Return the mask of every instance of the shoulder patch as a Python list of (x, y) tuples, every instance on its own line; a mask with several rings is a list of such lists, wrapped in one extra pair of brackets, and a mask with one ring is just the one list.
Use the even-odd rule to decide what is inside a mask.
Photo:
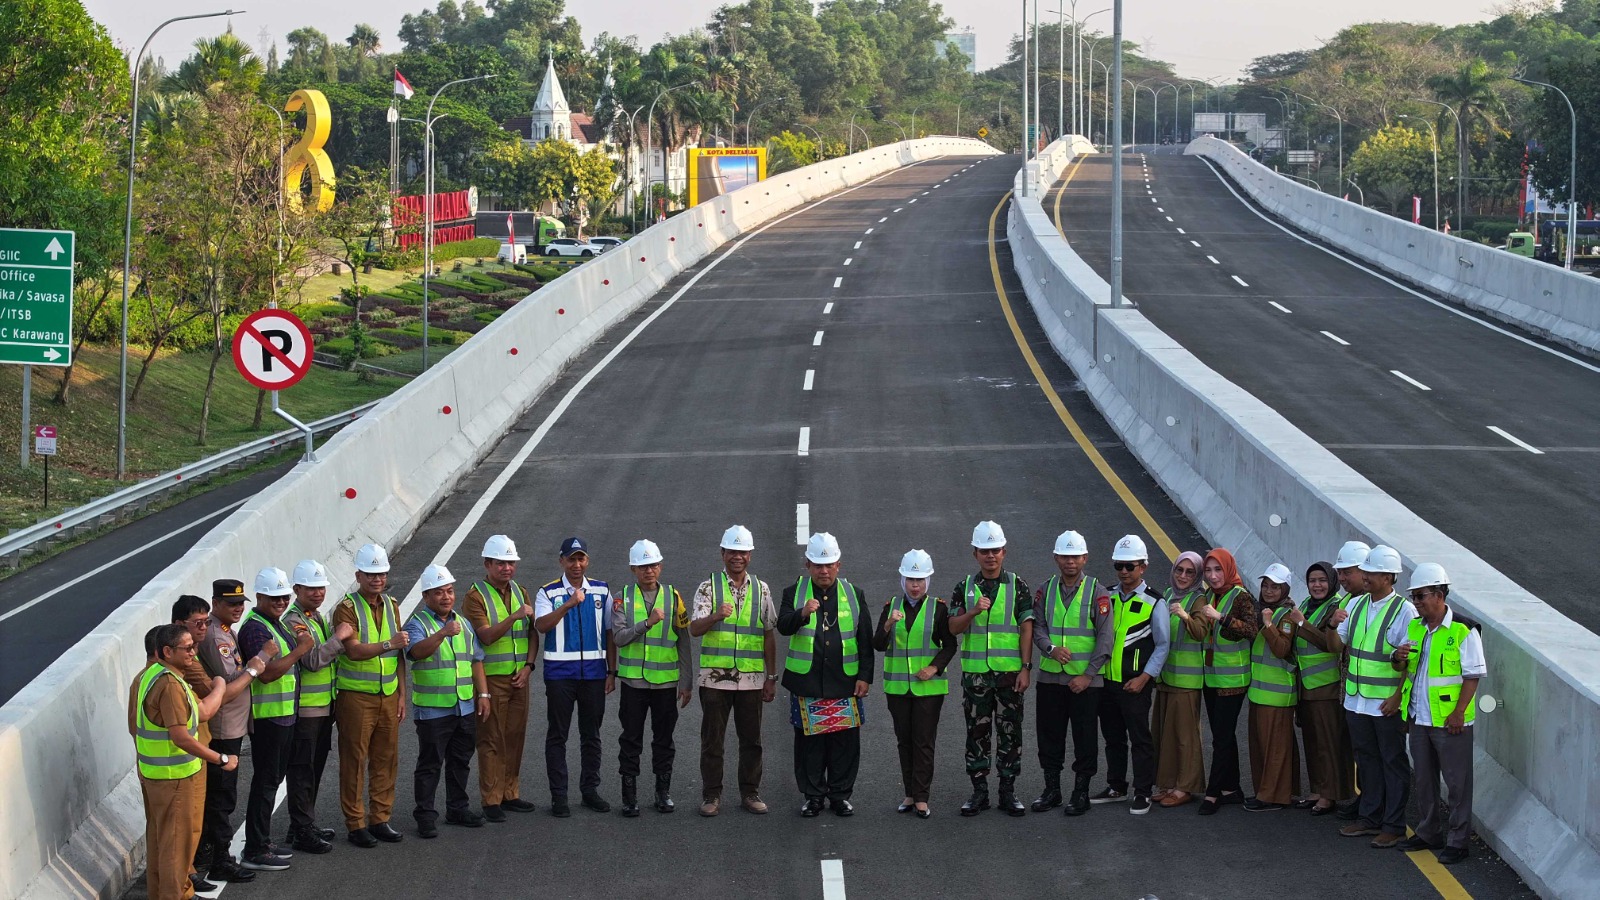
[(1096, 608), (1099, 615), (1106, 615), (1110, 613), (1111, 605), (1109, 596), (1105, 595), (1101, 595), (1096, 602)]

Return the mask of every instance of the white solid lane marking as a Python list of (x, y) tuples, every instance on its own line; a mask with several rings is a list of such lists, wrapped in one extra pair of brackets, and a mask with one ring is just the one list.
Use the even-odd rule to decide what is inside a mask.
[(1390, 370), (1392, 374), (1422, 391), (1431, 391), (1431, 388), (1413, 378), (1398, 370)]
[(1191, 240), (1190, 243), (1196, 248), (1200, 248), (1203, 246), (1197, 241)]
[(1287, 314), (1292, 314), (1291, 310), (1276, 301), (1269, 301), (1269, 304), (1280, 311)]
[(834, 305), (832, 302), (827, 302), (822, 313), (826, 315), (831, 313), (833, 309)]
[(821, 346), (823, 341), (824, 331), (818, 330), (815, 334), (813, 342), (813, 347)]
[(808, 369), (805, 374), (803, 386), (803, 391), (810, 391), (813, 389), (814, 383), (815, 370)]
[(1207, 254), (1207, 259), (1214, 264), (1220, 265), (1220, 262), (1213, 256)]
[(800, 427), (798, 443), (798, 456), (808, 456), (810, 444), (810, 428), (806, 426)]
[(846, 900), (842, 861), (837, 859), (822, 859), (821, 864), (824, 900)]
[(851, 265), (853, 258), (847, 258), (842, 265), (847, 266)]
[(1328, 331), (1321, 331), (1320, 333), (1342, 346), (1350, 346), (1349, 342), (1348, 342), (1336, 335)]
[(835, 278), (833, 286), (836, 289), (842, 287), (842, 276), (840, 276)]
[(1544, 451), (1540, 450), (1497, 426), (1487, 426), (1488, 429), (1514, 444), (1536, 455), (1544, 455)]
[(1232, 278), (1240, 285), (1244, 287), (1249, 287), (1249, 284), (1240, 277), (1236, 275), (1233, 275)]
[(800, 503), (796, 507), (796, 541), (798, 545), (806, 545), (809, 541), (810, 528), (809, 517), (809, 504)]
[(863, 241), (856, 241), (853, 249), (858, 250), (862, 247)]

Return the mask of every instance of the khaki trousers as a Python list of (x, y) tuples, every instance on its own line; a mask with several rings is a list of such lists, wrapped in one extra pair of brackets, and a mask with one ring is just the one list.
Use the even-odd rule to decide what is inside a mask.
[[(393, 809), (398, 768), (399, 709), (400, 695), (398, 691), (388, 696), (341, 690), (334, 701), (338, 726), (340, 801), (348, 829), (352, 831), (390, 821)], [(363, 788), (369, 785), (370, 814), (363, 804)]]
[(188, 875), (200, 838), (204, 807), (205, 783), (203, 772), (181, 779), (150, 779), (140, 775), (141, 790), (146, 808), (147, 890), (150, 900), (187, 900), (196, 894)]
[(505, 800), (520, 798), (520, 776), (529, 711), (530, 687), (526, 684), (520, 689), (511, 688), (512, 675), (491, 675), (486, 678), (490, 701), (490, 715), (478, 724), (476, 741), (479, 764), (481, 798), (484, 806), (498, 805)]

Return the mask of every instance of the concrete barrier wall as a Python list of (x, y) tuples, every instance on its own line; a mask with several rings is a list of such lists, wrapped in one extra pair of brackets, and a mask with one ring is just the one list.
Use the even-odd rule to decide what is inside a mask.
[(1192, 142), (1184, 152), (1211, 160), (1263, 208), (1303, 231), (1375, 265), (1395, 277), (1463, 303), (1469, 307), (1591, 354), (1600, 351), (1600, 280), (1432, 230), (1322, 192), (1267, 169), (1230, 144), (1207, 136)]
[(1483, 691), (1501, 704), (1478, 718), (1475, 810), (1479, 831), (1543, 897), (1591, 897), (1600, 878), (1600, 762), (1593, 750), (1600, 738), (1600, 639), (1523, 589), (1388, 495), (1256, 398), (1211, 370), (1133, 308), (1110, 309), (1109, 286), (1066, 245), (1036, 198), (1013, 202), (1006, 225), (1018, 277), (1055, 350), (1070, 364), (1097, 406), (1166, 491), (1214, 545), (1233, 548), (1246, 575), (1280, 560), (1298, 572), (1354, 537), (1400, 549), (1409, 573), (1421, 561), (1441, 562), (1453, 577), (1452, 601), (1484, 625), (1483, 636), (1490, 669)]
[(535, 292), (444, 360), (327, 442), (316, 463), (302, 463), (227, 518), (0, 709), (0, 897), (115, 897), (142, 864), (143, 812), (126, 724), (128, 687), (143, 663), (142, 637), (150, 627), (169, 621), (172, 601), (182, 593), (208, 594), (211, 579), (225, 575), (247, 578), (265, 564), (288, 566), (307, 556), (324, 561), (335, 584), (353, 583), (352, 552), (369, 540), (392, 546), (404, 541), (568, 363), (608, 328), (634, 311), (669, 280), (728, 241), (806, 203), (904, 166), (940, 156), (996, 154), (988, 145), (971, 139), (934, 137), (890, 145), (773, 176), (669, 219)]

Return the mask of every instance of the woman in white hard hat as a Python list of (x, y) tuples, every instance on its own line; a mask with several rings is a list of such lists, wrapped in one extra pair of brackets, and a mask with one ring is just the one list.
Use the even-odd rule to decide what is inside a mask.
[(1308, 596), (1288, 617), (1294, 624), (1294, 641), (1298, 688), (1297, 717), (1302, 730), (1311, 794), (1294, 804), (1297, 809), (1309, 809), (1314, 817), (1334, 813), (1336, 806), (1354, 797), (1353, 760), (1346, 734), (1340, 680), (1337, 626), (1333, 614), (1342, 607), (1337, 591), (1338, 574), (1332, 563), (1316, 562), (1305, 573)]
[(886, 700), (895, 731), (905, 793), (897, 813), (915, 811), (917, 818), (930, 818), (929, 795), (934, 764), (936, 738), (941, 709), (949, 688), (945, 670), (956, 654), (957, 643), (948, 626), (948, 609), (945, 600), (929, 596), (928, 589), (933, 567), (929, 553), (915, 549), (905, 553), (899, 568), (901, 592), (886, 602), (872, 644), (883, 656)]
[(1288, 617), (1294, 606), (1290, 600), (1290, 569), (1276, 562), (1267, 567), (1260, 580), (1260, 627), (1252, 642), (1248, 724), (1250, 765), (1255, 795), (1243, 804), (1251, 812), (1285, 810), (1299, 791), (1299, 759), (1294, 730), (1297, 689), (1293, 651), (1293, 624)]
[(1204, 558), (1194, 551), (1185, 551), (1175, 560), (1165, 597), (1170, 623), (1171, 649), (1161, 674), (1154, 705), (1154, 739), (1157, 762), (1157, 792), (1151, 798), (1167, 809), (1185, 804), (1204, 790), (1204, 768), (1200, 722), (1201, 694), (1204, 683), (1204, 651), (1210, 620), (1195, 614), (1203, 592), (1200, 574)]

